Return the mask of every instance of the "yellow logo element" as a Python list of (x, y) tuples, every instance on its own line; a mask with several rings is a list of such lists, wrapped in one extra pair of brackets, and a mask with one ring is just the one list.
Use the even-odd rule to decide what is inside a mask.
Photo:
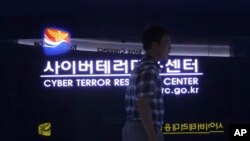
[(38, 134), (44, 136), (49, 136), (47, 137), (51, 136), (51, 123), (49, 122), (45, 123), (43, 123), (38, 126)]
[(47, 29), (48, 33), (53, 37), (54, 37), (55, 41), (58, 42), (63, 40), (67, 38), (68, 37), (68, 33), (58, 30), (52, 29)]

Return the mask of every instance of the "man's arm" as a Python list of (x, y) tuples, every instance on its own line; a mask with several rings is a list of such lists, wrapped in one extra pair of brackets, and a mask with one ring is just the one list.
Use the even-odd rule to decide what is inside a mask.
[(151, 111), (149, 103), (150, 96), (143, 96), (138, 98), (138, 104), (137, 102), (138, 111), (140, 116), (145, 130), (147, 134), (148, 138), (149, 141), (158, 141), (158, 139), (157, 135), (153, 126), (153, 122), (152, 118)]

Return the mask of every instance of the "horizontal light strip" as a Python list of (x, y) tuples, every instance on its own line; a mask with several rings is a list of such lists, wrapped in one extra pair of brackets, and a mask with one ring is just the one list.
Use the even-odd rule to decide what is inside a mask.
[[(77, 51), (82, 51), (99, 52), (97, 51), (104, 52), (108, 52), (115, 53), (115, 51), (125, 50), (126, 51), (122, 53), (128, 54), (128, 51), (135, 50), (141, 50), (140, 54), (144, 54), (144, 50), (142, 48), (142, 44), (138, 42), (125, 42), (125, 43), (117, 41), (113, 41), (93, 39), (72, 38), (71, 39), (71, 44), (73, 45), (77, 45), (76, 48)], [(195, 44), (193, 43), (189, 44), (185, 43), (181, 44), (176, 43), (172, 43), (171, 46), (172, 46), (172, 50), (170, 52), (170, 56), (199, 56), (220, 57), (230, 57), (230, 46), (226, 44), (223, 44), (219, 45), (206, 43), (204, 44)], [(19, 44), (23, 44), (27, 45), (34, 46), (34, 42), (42, 42), (42, 40), (40, 39), (18, 39), (17, 42)]]
[(161, 134), (166, 134), (170, 135), (173, 134), (171, 135), (182, 134), (205, 134), (218, 133), (224, 133), (224, 131), (211, 131), (207, 132), (164, 132)]
[[(130, 76), (130, 74), (89, 74), (91, 75), (87, 74), (89, 75), (42, 75), (39, 77), (44, 78), (51, 78), (66, 77), (117, 77)], [(172, 74), (167, 73), (163, 73), (159, 75), (162, 76), (190, 76), (203, 75), (203, 73), (175, 73), (177, 74), (172, 73)]]
[(210, 131), (210, 133), (224, 133), (224, 131)]
[[(121, 45), (121, 44), (125, 45), (123, 44), (128, 45), (133, 45), (142, 46), (142, 43), (130, 42), (126, 42), (122, 43), (124, 42), (112, 41), (99, 40), (95, 39), (84, 39), (76, 38), (72, 38), (71, 41), (86, 42), (97, 43), (106, 44), (104, 43), (109, 44), (116, 44)], [(212, 45), (208, 44), (210, 45), (206, 44), (171, 44), (172, 46), (181, 47), (204, 47), (208, 48), (206, 47), (219, 48), (229, 48), (229, 46), (227, 45)]]

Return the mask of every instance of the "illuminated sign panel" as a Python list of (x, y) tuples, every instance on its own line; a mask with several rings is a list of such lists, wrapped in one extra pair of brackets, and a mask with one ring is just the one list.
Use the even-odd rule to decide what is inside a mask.
[[(40, 76), (43, 80), (43, 85), (48, 88), (57, 87), (120, 87), (124, 87), (129, 85), (129, 77), (131, 72), (134, 68), (136, 64), (139, 60), (133, 59), (111, 59), (101, 60), (63, 60), (59, 61), (55, 60), (48, 60), (45, 65), (43, 70), (43, 74)], [(158, 62), (162, 70), (161, 71), (160, 75), (162, 78), (162, 83), (163, 85), (162, 92), (167, 95), (172, 94), (176, 95), (185, 94), (198, 94), (199, 90), (199, 80), (203, 73), (199, 72), (198, 63), (198, 59), (170, 59), (165, 62)]]
[[(69, 60), (46, 60), (43, 72), (40, 77), (43, 79), (43, 86), (47, 88), (61, 88), (65, 87), (69, 88), (74, 87), (80, 87), (84, 88), (89, 87), (125, 87), (129, 85), (129, 78), (131, 71), (135, 68), (136, 63), (141, 60), (135, 59), (83, 59), (79, 60), (75, 59)], [(168, 95), (193, 94), (199, 94), (199, 81), (203, 73), (199, 72), (198, 59), (185, 58), (183, 59), (169, 59), (164, 62), (158, 62), (162, 70), (160, 74), (162, 78), (162, 93)], [(70, 44), (70, 40), (69, 33), (61, 30), (51, 28), (47, 28), (44, 33), (44, 41), (43, 45), (45, 54), (48, 55), (55, 55), (67, 52), (71, 49)], [(107, 50), (108, 48), (103, 47), (99, 47), (97, 52), (109, 52), (120, 53), (123, 51), (111, 50)], [(128, 54), (141, 54), (142, 52), (140, 49), (136, 51), (129, 50)]]
[(70, 46), (70, 38), (69, 33), (66, 32), (61, 30), (50, 28), (46, 28), (44, 32), (43, 49), (45, 54), (48, 55), (54, 55), (61, 54), (67, 52), (71, 49)]
[(188, 122), (184, 122), (168, 123), (164, 123), (166, 124), (161, 127), (162, 134), (175, 134), (173, 135), (182, 134), (219, 134), (223, 134), (225, 129), (224, 128), (224, 123), (220, 121), (213, 121), (211, 122), (191, 122), (193, 123)]

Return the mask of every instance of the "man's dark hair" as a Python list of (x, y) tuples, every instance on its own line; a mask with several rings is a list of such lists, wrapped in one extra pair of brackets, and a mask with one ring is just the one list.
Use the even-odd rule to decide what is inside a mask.
[(152, 25), (148, 27), (147, 27), (143, 33), (142, 37), (143, 49), (146, 51), (150, 49), (153, 42), (155, 42), (159, 44), (163, 36), (165, 35), (169, 36), (170, 33), (162, 26), (158, 25)]

